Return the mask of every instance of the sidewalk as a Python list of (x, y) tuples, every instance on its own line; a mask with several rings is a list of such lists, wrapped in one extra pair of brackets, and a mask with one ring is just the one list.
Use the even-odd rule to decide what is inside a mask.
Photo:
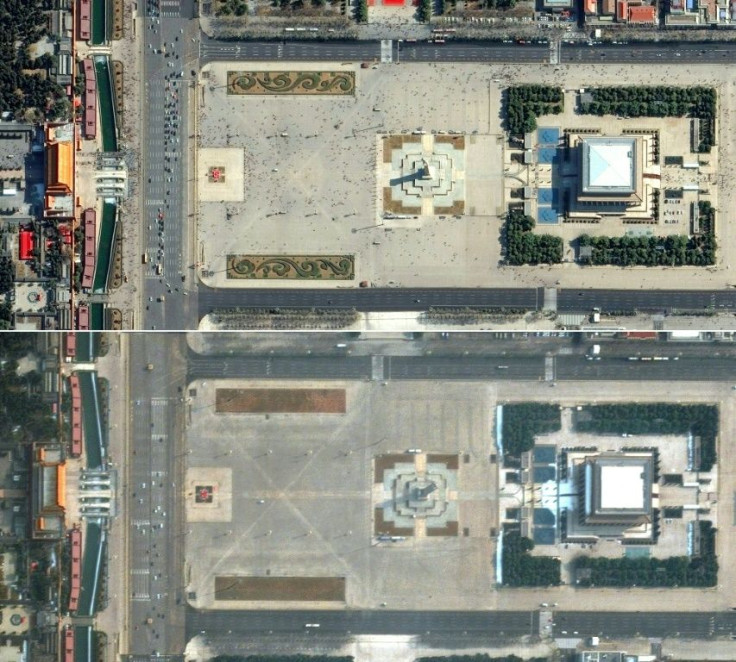
[(142, 18), (136, 18), (134, 23), (132, 4), (126, 3), (124, 18), (124, 39), (112, 43), (112, 60), (123, 62), (124, 113), (122, 113), (119, 140), (121, 151), (132, 152), (137, 159), (137, 168), (128, 171), (130, 194), (119, 206), (121, 225), (118, 229), (123, 252), (123, 274), (128, 277), (128, 282), (122, 284), (120, 288), (110, 291), (108, 300), (110, 306), (121, 310), (123, 317), (122, 329), (133, 329), (137, 323), (140, 306), (140, 285), (142, 270), (140, 262), (141, 251), (140, 246), (141, 209), (142, 179), (142, 165), (141, 138), (143, 134), (141, 119), (141, 90), (144, 82), (141, 78), (141, 43), (133, 37), (134, 31), (139, 40), (145, 35)]
[(98, 374), (109, 381), (109, 440), (108, 457), (111, 470), (118, 473), (118, 493), (114, 495), (116, 515), (111, 521), (109, 531), (107, 581), (108, 593), (107, 607), (96, 617), (96, 627), (108, 635), (108, 659), (114, 659), (128, 651), (128, 572), (129, 566), (127, 554), (127, 439), (128, 432), (127, 407), (129, 399), (127, 376), (127, 354), (128, 336), (116, 334), (111, 336), (112, 340), (107, 356), (98, 359)]

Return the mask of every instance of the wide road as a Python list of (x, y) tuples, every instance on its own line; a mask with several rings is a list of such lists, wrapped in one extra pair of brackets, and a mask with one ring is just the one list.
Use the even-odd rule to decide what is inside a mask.
[(559, 289), (556, 309), (561, 312), (586, 312), (597, 306), (606, 311), (635, 311), (651, 313), (710, 309), (719, 310), (736, 308), (736, 289), (720, 290), (607, 290), (577, 289)]
[(683, 63), (683, 66), (708, 63), (731, 64), (736, 61), (736, 44), (729, 42), (720, 42), (707, 44), (667, 42), (665, 43), (637, 44), (598, 44), (591, 46), (584, 44), (563, 44), (561, 50), (561, 63), (566, 64), (580, 63), (613, 64), (624, 63), (628, 64), (643, 63)]
[(129, 519), (128, 526), (129, 564), (127, 583), (129, 590), (130, 654), (140, 656), (182, 652), (184, 644), (182, 630), (184, 616), (181, 590), (183, 585), (182, 518), (183, 505), (177, 495), (183, 480), (180, 476), (183, 453), (180, 448), (182, 437), (178, 419), (179, 387), (183, 387), (183, 362), (176, 360), (178, 344), (160, 333), (131, 335), (129, 368), (131, 435), (128, 462), (129, 470), (127, 490)]
[[(411, 380), (415, 379), (442, 380), (539, 381), (629, 380), (634, 381), (736, 381), (736, 357), (704, 352), (700, 355), (678, 355), (678, 346), (657, 344), (638, 352), (631, 348), (624, 354), (609, 356), (603, 351), (601, 360), (588, 360), (581, 354), (560, 354), (548, 356), (544, 349), (536, 348), (522, 354), (461, 355), (447, 351), (443, 357), (436, 349), (430, 356), (355, 356), (346, 354), (347, 349), (336, 349), (329, 355), (251, 357), (247, 356), (206, 356), (190, 355), (188, 366), (188, 380), (221, 378), (246, 379), (375, 379), (376, 359), (381, 362), (380, 380)], [(668, 360), (654, 360), (655, 355)]]
[(626, 638), (635, 636), (664, 638), (665, 637), (678, 637), (704, 639), (714, 636), (722, 636), (736, 633), (736, 613), (730, 612), (641, 612), (637, 611), (625, 612), (555, 612), (554, 636), (558, 637), (581, 636), (603, 636), (607, 638)]
[[(211, 61), (228, 60), (263, 61), (362, 61), (381, 60), (381, 46), (379, 41), (280, 41), (260, 42), (256, 41), (226, 42), (214, 40), (203, 35), (201, 43), (200, 58), (202, 64)], [(425, 42), (393, 42), (393, 60), (401, 62), (429, 62), (442, 61), (465, 62), (517, 62), (540, 63), (549, 59), (549, 44), (520, 45), (495, 42), (460, 42), (441, 44)]]
[[(540, 310), (544, 303), (544, 288), (361, 288), (327, 290), (323, 289), (220, 289), (199, 287), (199, 318), (222, 309), (272, 307), (297, 308), (351, 308), (361, 312), (422, 311), (432, 307), (453, 307), (502, 308), (520, 310)], [(559, 289), (557, 295), (557, 313), (589, 313), (593, 307), (599, 307), (605, 312), (671, 313), (677, 311), (700, 311), (706, 309), (719, 310), (736, 309), (736, 289), (720, 290), (631, 290)]]
[(196, 326), (196, 304), (194, 300), (195, 286), (189, 254), (189, 174), (191, 167), (188, 149), (190, 130), (188, 123), (190, 90), (194, 84), (190, 71), (198, 69), (197, 57), (199, 33), (193, 20), (193, 0), (184, 0), (173, 8), (170, 1), (159, 5), (160, 0), (147, 0), (144, 4), (146, 15), (142, 37), (143, 61), (141, 105), (143, 153), (142, 247), (147, 262), (143, 267), (143, 329), (188, 329)]
[[(231, 60), (254, 61), (358, 61), (381, 60), (381, 47), (379, 41), (231, 41), (223, 42), (203, 36), (200, 53), (201, 62)], [(736, 43), (718, 42), (705, 44), (668, 42), (631, 44), (609, 44), (563, 43), (560, 49), (560, 63), (601, 63), (620, 64), (669, 62), (730, 64), (736, 61)], [(393, 62), (505, 62), (537, 64), (550, 61), (550, 46), (546, 44), (510, 44), (498, 42), (457, 40), (447, 39), (445, 44), (437, 44), (426, 41), (393, 43)]]
[(254, 633), (305, 633), (305, 623), (319, 624), (319, 634), (350, 634), (419, 635), (449, 633), (481, 634), (490, 638), (499, 637), (517, 637), (538, 634), (538, 612), (518, 611), (479, 612), (362, 610), (334, 611), (329, 610), (269, 611), (261, 610), (245, 611), (200, 611), (188, 609), (186, 621), (187, 639), (203, 633), (211, 640), (229, 631), (235, 636), (245, 637)]
[(391, 311), (424, 310), (431, 306), (481, 307), (530, 309), (534, 310), (542, 306), (544, 299), (543, 290), (536, 288), (521, 289), (517, 288), (475, 289), (471, 288), (410, 288), (320, 289), (218, 289), (201, 287), (199, 298), (199, 310), (200, 318), (219, 309), (240, 307), (343, 308), (353, 308), (360, 311)]
[[(186, 620), (186, 635), (188, 639), (200, 635), (215, 650), (221, 653), (236, 652), (239, 642), (260, 635), (289, 635), (334, 641), (335, 636), (370, 635), (396, 635), (451, 638), (457, 636), (482, 637), (487, 641), (529, 635), (538, 636), (538, 612), (514, 612), (370, 611), (353, 610), (345, 611), (197, 611), (189, 609)], [(553, 636), (565, 638), (598, 636), (611, 639), (641, 637), (677, 637), (699, 639), (727, 636), (736, 632), (736, 615), (731, 612), (555, 612)], [(319, 624), (319, 628), (305, 628), (306, 623)]]

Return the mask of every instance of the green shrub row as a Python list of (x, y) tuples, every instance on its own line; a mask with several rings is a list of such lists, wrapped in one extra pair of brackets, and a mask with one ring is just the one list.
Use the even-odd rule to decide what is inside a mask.
[(519, 457), (521, 453), (532, 449), (537, 435), (559, 431), (561, 427), (561, 416), (559, 406), (547, 403), (531, 402), (527, 403), (517, 403), (504, 405), (502, 427), (504, 455)]
[(591, 577), (578, 580), (577, 585), (584, 587), (632, 587), (711, 587), (717, 584), (718, 563), (715, 553), (715, 539), (716, 531), (708, 521), (699, 521), (701, 540), (700, 553), (694, 557), (680, 556), (665, 558), (592, 557), (582, 556), (574, 560), (576, 574), (589, 568)]
[(560, 560), (556, 558), (544, 556), (533, 556), (529, 553), (534, 547), (533, 541), (520, 535), (517, 530), (504, 533), (503, 540), (502, 575), (503, 585), (514, 587), (545, 586), (559, 585), (561, 583)]
[(520, 265), (527, 264), (534, 265), (542, 263), (554, 264), (562, 262), (563, 252), (563, 243), (562, 238), (547, 234), (535, 234), (533, 230), (536, 224), (535, 220), (518, 209), (509, 210), (505, 227), (506, 255), (506, 261), (512, 265)]
[(714, 88), (704, 87), (643, 86), (645, 87), (612, 87), (590, 88), (585, 90), (592, 95), (593, 101), (581, 104), (580, 112), (584, 114), (629, 116), (627, 117), (676, 117), (689, 116), (701, 119), (699, 142), (699, 151), (708, 153), (715, 142), (715, 120), (717, 116), (717, 94)]
[(585, 408), (586, 417), (575, 416), (575, 430), (582, 433), (613, 434), (685, 434), (690, 433), (700, 437), (700, 471), (710, 471), (717, 458), (716, 451), (716, 440), (719, 430), (719, 414), (717, 406), (700, 404), (690, 405), (663, 403), (642, 404), (636, 403), (589, 406)]
[(691, 236), (681, 235), (632, 237), (628, 236), (616, 237), (581, 235), (578, 239), (578, 247), (592, 246), (592, 256), (580, 258), (581, 264), (631, 266), (706, 266), (715, 264), (716, 256), (715, 223), (715, 211), (707, 201), (699, 201), (700, 234)]
[(558, 87), (539, 85), (524, 85), (507, 88), (505, 98), (506, 102), (505, 115), (508, 131), (513, 135), (520, 136), (537, 128), (536, 120), (537, 116), (549, 114), (558, 114), (562, 112), (564, 100), (562, 89)]

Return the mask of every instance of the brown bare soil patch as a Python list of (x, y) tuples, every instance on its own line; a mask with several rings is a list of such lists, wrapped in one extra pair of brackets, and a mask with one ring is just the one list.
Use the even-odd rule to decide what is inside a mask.
[(459, 456), (456, 454), (427, 454), (427, 464), (435, 463), (444, 464), (448, 469), (457, 470), (459, 466)]
[(410, 537), (414, 535), (414, 529), (410, 528), (396, 527), (393, 522), (384, 521), (382, 508), (374, 508), (374, 533), (377, 535), (386, 535)]
[(267, 601), (345, 601), (345, 592), (346, 582), (344, 577), (250, 577), (216, 576), (215, 581), (215, 600)]
[(405, 454), (387, 454), (374, 457), (374, 483), (382, 483), (384, 478), (384, 473), (386, 470), (394, 467), (397, 462), (413, 462), (413, 456)]
[(463, 214), (465, 209), (463, 200), (457, 200), (452, 206), (436, 207), (435, 206), (434, 213), (438, 215), (458, 215)]
[(383, 187), (383, 207), (384, 211), (392, 213), (409, 214), (418, 215), (421, 211), (421, 207), (404, 207), (401, 202), (392, 200), (392, 196), (391, 187)]
[(437, 135), (434, 139), (436, 143), (444, 143), (453, 144), (456, 149), (461, 150), (465, 150), (465, 136), (461, 135), (457, 136), (441, 135)]
[(216, 389), (216, 413), (335, 413), (344, 414), (346, 410), (346, 393), (344, 389)]
[(454, 536), (458, 536), (458, 522), (454, 521), (448, 521), (445, 527), (435, 528), (431, 528), (428, 526), (426, 530), (426, 535), (429, 537)]

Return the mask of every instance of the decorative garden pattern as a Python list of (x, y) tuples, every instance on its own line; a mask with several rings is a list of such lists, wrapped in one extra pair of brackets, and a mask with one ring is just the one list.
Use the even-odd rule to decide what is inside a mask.
[(322, 256), (265, 256), (243, 255), (227, 255), (227, 279), (281, 279), (334, 280), (354, 280), (354, 255)]
[(355, 73), (350, 71), (324, 72), (314, 72), (292, 71), (288, 72), (270, 71), (229, 71), (227, 75), (227, 88), (228, 94), (237, 95), (270, 95), (275, 94), (298, 95), (352, 95), (355, 91)]

